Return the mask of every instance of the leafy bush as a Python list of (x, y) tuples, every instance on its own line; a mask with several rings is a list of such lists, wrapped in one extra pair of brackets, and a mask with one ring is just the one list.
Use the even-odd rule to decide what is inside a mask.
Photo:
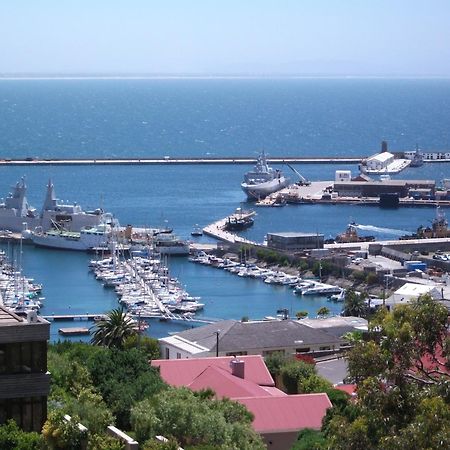
[(302, 361), (295, 361), (295, 360), (286, 363), (282, 368), (280, 372), (283, 384), (288, 394), (297, 394), (300, 380), (304, 379), (316, 374), (316, 370), (314, 366), (310, 364), (306, 363)]
[(368, 272), (365, 280), (367, 284), (368, 285), (372, 285), (378, 283), (378, 277), (376, 273), (374, 272)]
[(292, 450), (315, 450), (328, 448), (327, 445), (327, 440), (322, 432), (310, 429), (301, 430), (295, 443), (292, 448)]
[(79, 421), (79, 417), (73, 416), (69, 422), (64, 417), (64, 412), (61, 410), (55, 410), (50, 413), (46, 422), (43, 428), (42, 433), (47, 444), (52, 449), (77, 450), (81, 448), (83, 442), (87, 440), (87, 432), (79, 429), (78, 425)]
[(243, 405), (227, 400), (204, 399), (186, 388), (170, 388), (163, 393), (157, 394), (154, 398), (143, 400), (132, 409), (131, 420), (138, 441), (144, 441), (156, 435), (162, 435), (168, 438), (173, 438), (184, 447), (204, 445), (220, 449), (264, 449), (261, 438), (255, 433), (251, 427), (252, 416)]
[(43, 440), (42, 436), (35, 432), (25, 432), (19, 428), (15, 421), (11, 419), (5, 424), (0, 426), (0, 448), (3, 450), (40, 450), (43, 445)]
[(287, 361), (287, 357), (285, 356), (283, 352), (275, 352), (265, 357), (265, 363), (270, 373), (275, 380), (281, 372), (281, 368), (285, 365)]

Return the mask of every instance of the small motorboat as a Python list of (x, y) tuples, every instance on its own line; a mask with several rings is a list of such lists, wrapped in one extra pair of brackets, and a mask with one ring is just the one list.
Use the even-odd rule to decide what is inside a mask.
[(203, 232), (201, 228), (197, 225), (195, 225), (195, 226), (191, 232), (191, 235), (195, 237), (198, 237), (203, 235)]

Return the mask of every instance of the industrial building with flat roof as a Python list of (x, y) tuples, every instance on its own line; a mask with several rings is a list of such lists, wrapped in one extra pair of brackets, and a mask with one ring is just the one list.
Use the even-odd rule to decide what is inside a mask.
[(335, 181), (334, 186), (334, 191), (338, 193), (339, 197), (378, 197), (382, 194), (396, 194), (401, 198), (408, 197), (411, 191), (423, 190), (426, 195), (431, 196), (435, 195), (436, 182), (433, 180), (384, 180), (382, 181), (347, 181), (343, 182), (339, 181)]
[(323, 248), (324, 244), (324, 235), (316, 233), (281, 232), (277, 233), (267, 233), (267, 247), (289, 252), (294, 252), (311, 249)]

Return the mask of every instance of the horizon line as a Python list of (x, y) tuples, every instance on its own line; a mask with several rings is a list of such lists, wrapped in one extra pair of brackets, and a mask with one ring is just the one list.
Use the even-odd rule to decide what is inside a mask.
[(450, 75), (399, 75), (379, 74), (367, 75), (345, 74), (338, 75), (324, 74), (241, 74), (227, 74), (175, 73), (134, 73), (127, 74), (121, 73), (70, 73), (20, 72), (16, 73), (6, 72), (0, 73), (0, 80), (98, 80), (143, 80), (196, 79), (200, 80), (217, 79), (290, 79), (395, 79), (399, 80), (404, 79), (450, 79)]

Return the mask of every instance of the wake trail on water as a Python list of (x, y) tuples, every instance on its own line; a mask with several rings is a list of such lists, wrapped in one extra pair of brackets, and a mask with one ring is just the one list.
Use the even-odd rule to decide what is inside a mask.
[(355, 225), (355, 227), (361, 230), (368, 231), (376, 232), (385, 233), (396, 235), (403, 235), (409, 233), (408, 231), (389, 228), (380, 227), (372, 225), (365, 225), (357, 224), (359, 225)]

